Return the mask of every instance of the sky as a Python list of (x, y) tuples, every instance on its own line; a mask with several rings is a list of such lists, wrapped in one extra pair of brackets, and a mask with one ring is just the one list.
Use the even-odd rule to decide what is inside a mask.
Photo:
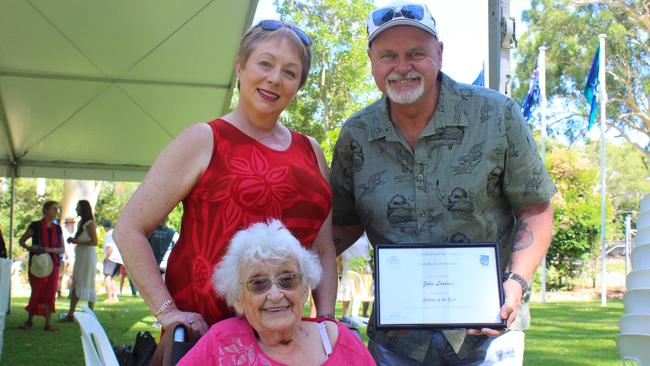
[[(444, 45), (442, 70), (458, 82), (471, 83), (478, 75), (487, 56), (488, 49), (487, 14), (487, 0), (460, 0), (456, 1), (440, 0), (429, 0), (425, 1), (419, 0), (427, 5), (436, 21), (439, 38)], [(515, 16), (516, 22), (517, 36), (521, 35), (526, 28), (521, 20), (521, 12), (529, 7), (531, 0), (510, 0), (511, 10), (511, 16)], [(275, 19), (279, 17), (275, 10), (272, 0), (259, 0), (253, 24), (263, 19)], [(394, 0), (376, 0), (375, 4), (379, 7), (384, 6)], [(367, 14), (359, 18), (360, 22), (365, 21)]]

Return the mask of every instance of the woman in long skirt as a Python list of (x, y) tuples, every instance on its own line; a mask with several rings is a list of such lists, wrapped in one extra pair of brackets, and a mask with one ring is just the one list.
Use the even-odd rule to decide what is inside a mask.
[[(20, 245), (29, 251), (29, 282), (32, 290), (29, 302), (26, 308), (28, 312), (28, 320), (19, 328), (25, 330), (30, 329), (33, 325), (33, 319), (35, 315), (44, 316), (45, 320), (44, 331), (54, 331), (58, 330), (51, 326), (51, 314), (55, 312), (55, 298), (56, 294), (60, 261), (59, 254), (64, 252), (64, 248), (61, 227), (54, 222), (59, 213), (58, 203), (54, 201), (47, 201), (43, 207), (43, 218), (39, 221), (32, 222), (19, 241)], [(48, 254), (52, 263), (52, 270), (33, 270), (32, 266), (36, 264), (31, 260), (37, 255)], [(28, 246), (26, 242), (31, 237), (32, 245)]]
[(96, 300), (95, 285), (97, 258), (96, 247), (98, 242), (96, 231), (97, 225), (96, 225), (90, 204), (87, 200), (80, 200), (77, 205), (76, 210), (77, 214), (81, 217), (74, 238), (69, 238), (68, 242), (76, 244), (75, 253), (75, 261), (73, 269), (72, 284), (73, 290), (71, 296), (70, 308), (67, 316), (60, 320), (62, 322), (69, 322), (73, 321), (73, 316), (77, 303), (81, 300), (88, 301), (89, 308), (93, 309)]

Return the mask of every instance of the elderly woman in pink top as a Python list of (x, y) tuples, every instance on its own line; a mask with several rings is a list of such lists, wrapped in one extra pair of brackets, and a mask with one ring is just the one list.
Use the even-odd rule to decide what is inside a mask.
[(217, 322), (180, 361), (179, 365), (262, 365), (267, 366), (290, 365), (338, 365), (355, 366), (376, 365), (371, 356), (359, 338), (339, 322), (323, 318), (302, 318), (302, 312), (309, 293), (319, 282), (322, 270), (316, 255), (302, 247), (297, 239), (277, 219), (266, 223), (257, 223), (235, 235), (224, 258), (215, 269), (213, 279), (214, 287), (236, 311), (239, 316)]

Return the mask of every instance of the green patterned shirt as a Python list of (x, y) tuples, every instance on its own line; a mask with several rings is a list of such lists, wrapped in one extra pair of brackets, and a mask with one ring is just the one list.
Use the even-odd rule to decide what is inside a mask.
[[(556, 189), (538, 152), (536, 144), (521, 114), (519, 106), (509, 98), (492, 90), (458, 83), (440, 72), (441, 90), (436, 111), (412, 149), (391, 123), (385, 97), (359, 111), (344, 124), (335, 148), (331, 171), (331, 184), (333, 192), (333, 222), (337, 225), (362, 225), (372, 244), (495, 242), (499, 244), (501, 268), (505, 269), (512, 253), (512, 240), (515, 224), (514, 210), (550, 201)], [(373, 340), (402, 355), (422, 361), (430, 345), (431, 332), (415, 331), (404, 337), (389, 337), (385, 332), (375, 328), (373, 313), (367, 332)], [(447, 330), (445, 335), (461, 358), (484, 338), (465, 335), (464, 330)], [(528, 329), (529, 315), (527, 304), (523, 304), (512, 329)]]

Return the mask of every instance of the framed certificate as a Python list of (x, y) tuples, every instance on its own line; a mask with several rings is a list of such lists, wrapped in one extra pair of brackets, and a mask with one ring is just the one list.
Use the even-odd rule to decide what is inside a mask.
[(408, 245), (404, 244), (392, 245), (383, 244), (375, 245), (375, 301), (376, 327), (381, 328), (488, 328), (498, 329), (506, 327), (506, 321), (500, 318), (499, 313), (504, 299), (497, 243), (466, 243), (462, 244)]

